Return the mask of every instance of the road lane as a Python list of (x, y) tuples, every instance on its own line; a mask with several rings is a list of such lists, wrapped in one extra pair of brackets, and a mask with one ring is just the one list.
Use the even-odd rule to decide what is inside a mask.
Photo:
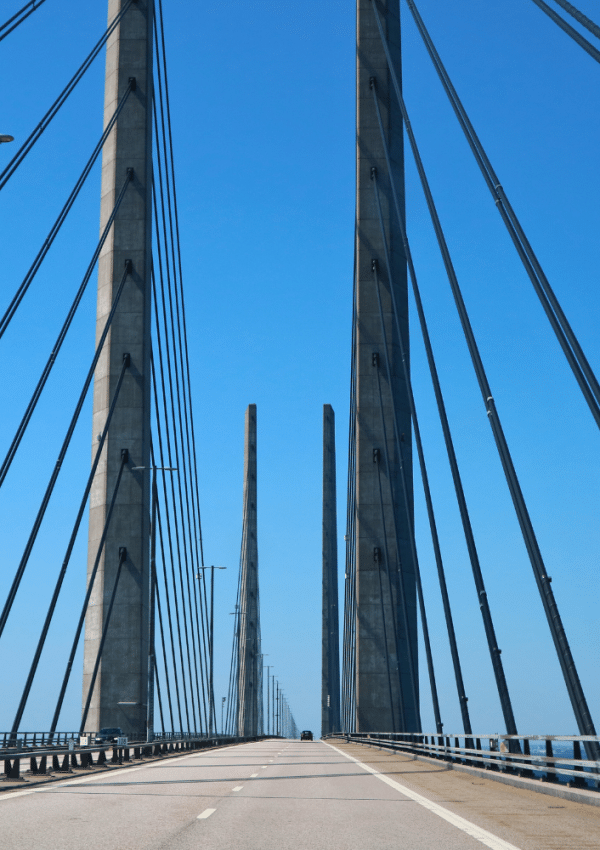
[[(89, 844), (96, 850), (307, 850), (390, 850), (398, 848), (413, 850), (480, 850), (484, 845), (495, 850), (509, 850), (511, 836), (504, 829), (503, 840), (480, 832), (472, 836), (417, 800), (412, 784), (412, 798), (395, 786), (403, 780), (396, 774), (386, 783), (341, 751), (321, 743), (271, 740), (216, 750), (201, 751), (172, 759), (43, 786), (36, 790), (0, 795), (0, 849), (21, 850), (77, 850)], [(546, 850), (542, 844), (515, 844), (521, 850)], [(364, 748), (355, 758), (367, 760)]]

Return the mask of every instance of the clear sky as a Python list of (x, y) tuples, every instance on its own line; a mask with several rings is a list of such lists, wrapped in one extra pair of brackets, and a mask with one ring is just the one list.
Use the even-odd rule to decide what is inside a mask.
[[(226, 692), (241, 533), (244, 408), (258, 404), (259, 548), (263, 648), (288, 697), (299, 727), (320, 730), (321, 576), (321, 405), (331, 403), (337, 416), (340, 582), (343, 574), (354, 209), (354, 4), (337, 0), (299, 3), (164, 0), (206, 561), (228, 567), (216, 577), (216, 703)], [(496, 400), (593, 715), (600, 722), (598, 655), (600, 437), (506, 233), (403, 3), (404, 95)], [(505, 188), (590, 361), (599, 372), (598, 199), (599, 67), (530, 1), (420, 0), (419, 8)], [(576, 729), (410, 156), (407, 155), (407, 222), (519, 731), (574, 734)], [(1, 310), (14, 292), (102, 130), (102, 56), (0, 197)], [(0, 420), (0, 454), (4, 453), (97, 239), (99, 174), (97, 169), (0, 347), (3, 414)], [(473, 723), (479, 733), (504, 730), (421, 342), (413, 320), (412, 372)], [(104, 29), (106, 4), (50, 0), (0, 46), (5, 72), (0, 131), (24, 139)], [(92, 284), (23, 447), (0, 494), (0, 598), (5, 597), (93, 349), (95, 294)], [(79, 427), (0, 650), (0, 729), (9, 728), (89, 465), (90, 408)], [(46, 728), (84, 587), (86, 531), (84, 527), (23, 728)], [(460, 719), (418, 475), (415, 480), (417, 537), (445, 728), (460, 731)], [(60, 726), (69, 730), (78, 724), (80, 680), (75, 676)], [(422, 710), (424, 731), (434, 728), (424, 669)], [(577, 3), (591, 18), (599, 18), (597, 3)], [(3, 19), (22, 4), (13, 0), (3, 5)], [(0, 166), (7, 162), (11, 146), (0, 147)]]

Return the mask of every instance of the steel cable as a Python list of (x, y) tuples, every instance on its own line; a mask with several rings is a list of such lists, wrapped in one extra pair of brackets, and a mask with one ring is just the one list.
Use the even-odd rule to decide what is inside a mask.
[(592, 21), (567, 0), (553, 0), (579, 22), (583, 26), (591, 32), (598, 38), (600, 38), (600, 27)]
[[(180, 729), (183, 732), (183, 723), (181, 709), (181, 702), (177, 669), (175, 645), (173, 630), (171, 610), (169, 589), (162, 526), (160, 506), (160, 502), (157, 502), (157, 524), (164, 584), (169, 630), (174, 679), (177, 703), (178, 717)], [(180, 645), (181, 660), (183, 665), (180, 633), (178, 615), (178, 609), (176, 606), (177, 628)], [(154, 468), (156, 462), (152, 443), (151, 444), (151, 462)], [(168, 505), (164, 503), (167, 510), (167, 530), (170, 535), (168, 509)], [(169, 541), (171, 560), (172, 565), (173, 555), (169, 536)], [(166, 500), (166, 487), (164, 483), (164, 473), (163, 476), (163, 489)], [(171, 720), (174, 733), (175, 730), (171, 708)], [(161, 465), (163, 464), (162, 453), (159, 458)], [(175, 591), (175, 604), (177, 607), (177, 597)], [(168, 668), (165, 660), (165, 669), (169, 669)], [(160, 446), (160, 431), (159, 433), (159, 448)]]
[[(412, 516), (406, 479), (406, 472), (402, 450), (402, 441), (399, 435), (394, 395), (380, 289), (380, 283), (377, 264), (373, 263), (373, 269), (383, 342), (383, 346), (388, 384), (392, 402), (394, 439), (400, 468), (400, 478), (407, 522), (409, 543), (414, 566), (414, 573), (420, 609), (422, 627), (434, 714), (437, 732), (441, 735), (443, 731), (428, 628), (420, 572), (420, 568), (414, 535), (414, 521)], [(411, 677), (417, 676), (414, 670), (414, 661), (409, 633), (404, 588), (404, 578), (399, 549), (399, 539), (396, 516), (394, 511), (394, 530), (396, 541), (398, 582), (402, 590), (403, 609), (405, 613), (407, 644), (407, 653), (411, 667)], [(377, 356), (376, 370), (381, 419), (384, 437), (386, 469), (389, 483), (392, 505), (394, 504), (394, 495), (387, 448), (388, 442), (385, 422), (379, 363)], [(393, 285), (382, 218), (380, 220), (384, 242), (384, 251), (388, 268), (388, 278), (391, 292)], [(419, 700), (415, 693), (415, 711), (419, 720), (418, 712)], [(420, 721), (417, 729), (408, 730), (405, 724), (402, 731), (421, 731)], [(416, 688), (413, 681), (413, 693)], [(373, 181), (377, 190), (376, 180)]]
[[(169, 552), (169, 559), (172, 576), (172, 588), (175, 605), (175, 612), (177, 627), (177, 634), (181, 666), (181, 680), (183, 692), (183, 699), (188, 731), (190, 731), (188, 697), (183, 654), (182, 635), (175, 569), (175, 562), (172, 539), (171, 528), (174, 527), (177, 535), (178, 531), (177, 521), (171, 523), (166, 481), (163, 474), (163, 497), (166, 514), (166, 523)], [(155, 365), (153, 357), (151, 357), (152, 375), (152, 382), (156, 416), (156, 425), (158, 440), (158, 459), (160, 467), (165, 466), (163, 450), (162, 428), (160, 424), (158, 396)], [(165, 592), (169, 593), (165, 575)], [(180, 722), (183, 731), (183, 724), (180, 717)], [(169, 459), (168, 466), (173, 466)], [(179, 567), (181, 570), (181, 564), (179, 560)], [(165, 563), (163, 554), (163, 563)]]
[[(160, 175), (164, 172), (166, 185), (166, 210), (169, 223), (174, 301), (177, 320), (177, 343), (175, 337), (175, 324), (173, 316), (173, 301), (169, 274), (169, 298), (175, 362), (179, 354), (179, 367), (181, 371), (183, 391), (181, 395), (177, 367), (175, 370), (179, 417), (179, 431), (182, 445), (184, 486), (190, 541), (190, 553), (195, 552), (197, 566), (204, 566), (200, 516), (195, 444), (193, 433), (192, 403), (187, 340), (185, 332), (185, 312), (177, 208), (175, 174), (172, 138), (162, 6), (159, 2), (160, 46), (158, 41), (159, 27), (155, 27), (155, 41), (158, 90), (162, 131), (159, 135), (156, 107), (154, 111), (157, 141), (162, 137), (164, 168), (158, 170)], [(205, 692), (204, 677), (206, 662), (206, 649), (205, 620), (208, 615), (200, 603), (201, 637), (198, 619), (198, 599), (195, 582), (193, 582), (199, 655), (204, 645), (204, 666), (201, 670), (203, 697)], [(165, 205), (163, 200), (163, 231), (165, 235), (165, 252), (168, 256)], [(183, 401), (183, 426), (181, 412), (181, 398), (183, 394)], [(190, 495), (191, 499), (193, 524), (190, 519)], [(157, 143), (157, 156), (160, 160), (160, 145)], [(184, 328), (184, 342), (182, 346), (182, 324)], [(192, 445), (190, 450), (190, 432), (192, 437)], [(163, 199), (162, 184), (161, 179), (161, 199)], [(186, 438), (184, 443), (184, 429)]]
[[(161, 215), (164, 244), (164, 254), (161, 246), (160, 235), (158, 231), (158, 214), (155, 189), (154, 195), (157, 224), (157, 239), (158, 267), (161, 284), (161, 299), (166, 359), (173, 438), (173, 454), (177, 467), (182, 471), (177, 480), (181, 524), (181, 539), (183, 543), (183, 556), (188, 594), (188, 601), (191, 633), (199, 717), (201, 724), (201, 705), (196, 640), (190, 583), (190, 561), (188, 557), (188, 534), (191, 530), (187, 484), (187, 467), (183, 442), (178, 367), (175, 341), (172, 346), (169, 340), (169, 328), (171, 328), (174, 341), (174, 323), (171, 284), (171, 272), (168, 259), (168, 237), (166, 224), (164, 191), (159, 157), (159, 195), (161, 203)], [(156, 330), (159, 341), (158, 349), (160, 361), (161, 379), (164, 380), (161, 352), (159, 312), (156, 308)], [(186, 494), (188, 525), (187, 532), (185, 525), (186, 514), (182, 490), (182, 477), (184, 490)], [(193, 560), (193, 547), (191, 544), (189, 554), (192, 564), (192, 577), (196, 576)], [(165, 289), (169, 300), (170, 325), (167, 316)], [(156, 109), (154, 108), (155, 131), (158, 137), (158, 127)], [(165, 263), (166, 286), (162, 276), (163, 258)], [(173, 374), (175, 378), (177, 405), (173, 391)], [(167, 418), (164, 425), (167, 429), (167, 438), (170, 442)], [(194, 599), (197, 599), (194, 579)], [(192, 687), (193, 679), (190, 669), (190, 682)], [(179, 411), (179, 418), (176, 417), (176, 407)], [(198, 627), (198, 641), (200, 644), (200, 636)], [(204, 701), (205, 715), (207, 705)], [(171, 457), (169, 443), (169, 458)], [(160, 157), (158, 149), (156, 154)], [(179, 545), (179, 535), (177, 539)]]
[(556, 296), (522, 227), (518, 218), (509, 201), (445, 68), (413, 0), (407, 0), (410, 10), (448, 98), (507, 230), (520, 258), (583, 395), (598, 426), (600, 427), (600, 385)]
[(83, 628), (99, 565), (109, 528), (124, 469), (128, 459), (128, 452), (122, 452), (120, 464), (108, 509), (106, 515), (102, 532), (98, 545), (94, 562), (92, 569), (88, 576), (86, 592), (65, 672), (50, 729), (51, 736), (55, 731), (57, 726), (72, 668)]
[[(406, 386), (427, 510), (429, 523), (445, 617), (454, 672), (465, 735), (470, 735), (472, 730), (457, 644), (439, 539), (431, 495), (429, 480), (412, 386), (410, 371), (407, 360), (407, 349), (401, 334), (396, 301), (392, 279), (391, 266), (383, 219), (378, 183), (378, 176), (376, 172), (372, 175), (374, 186), (376, 204), (384, 250), (387, 274), (390, 282), (390, 292), (404, 379)], [(377, 279), (377, 294), (381, 325), (385, 347), (388, 382), (392, 387), (385, 327), (383, 320), (379, 282)], [(403, 223), (400, 223), (400, 230), (405, 247), (411, 280), (415, 277), (411, 254), (407, 244)], [(387, 149), (375, 88), (372, 87), (376, 111), (387, 158)], [(401, 451), (395, 407), (393, 405), (395, 438), (398, 451), (401, 457)], [(406, 500), (406, 486), (404, 478), (404, 464), (401, 462), (404, 488)], [(392, 190), (394, 200), (396, 200), (395, 186)], [(420, 574), (418, 574), (419, 588), (421, 584)], [(410, 544), (414, 547), (414, 538)], [(443, 734), (439, 728), (437, 734)], [(419, 595), (422, 601), (422, 590)], [(416, 559), (416, 550), (413, 555)]]
[(0, 618), (0, 637), (3, 632), (18, 589), (24, 573), (58, 477), (85, 400), (101, 353), (113, 319), (127, 278), (131, 272), (130, 261), (127, 261), (125, 271), (114, 298), (112, 306), (96, 348), (95, 354), (87, 374), (52, 473), (25, 548)]
[[(595, 729), (550, 583), (508, 446), (497, 411), (454, 268), (433, 198), (401, 93), (395, 69), (390, 59), (377, 7), (372, 3), (382, 42), (388, 58), (388, 68), (404, 120), (407, 133), (455, 302), (494, 438), (541, 599), (573, 709), (581, 734), (595, 736)], [(590, 758), (600, 755), (600, 746), (594, 742), (586, 742), (586, 749)]]
[(45, 620), (15, 718), (11, 734), (16, 734), (20, 725), (46, 639), (51, 623), (76, 540), (98, 466), (126, 372), (130, 365), (130, 354), (124, 354), (122, 366), (98, 445), (77, 514)]
[(118, 565), (110, 600), (103, 626), (101, 638), (97, 653), (85, 703), (80, 724), (79, 735), (83, 735), (91, 701), (104, 646), (109, 627), (123, 564), (125, 563), (127, 556), (127, 551), (125, 547), (120, 547)]
[[(0, 26), (0, 42), (5, 38), (45, 2), (45, 0), (30, 0), (23, 7)], [(15, 19), (20, 18), (19, 21)]]
[(162, 7), (162, 0), (158, 0), (158, 8), (160, 25), (161, 41), (162, 64), (164, 79), (164, 96), (167, 125), (169, 158), (168, 158), (172, 179), (171, 183), (172, 187), (173, 212), (177, 250), (180, 290), (181, 316), (181, 324), (183, 331), (183, 351), (185, 355), (185, 371), (188, 400), (191, 443), (195, 486), (192, 490), (192, 497), (197, 517), (197, 537), (200, 548), (200, 563), (204, 565), (203, 545), (201, 525), (197, 461), (197, 457), (192, 408), (191, 383), (185, 307), (178, 213), (171, 119), (166, 55)]
[(575, 29), (542, 0), (532, 0), (538, 7), (581, 47), (594, 59), (600, 63), (600, 51), (595, 47)]
[(133, 169), (128, 169), (128, 175), (118, 196), (114, 207), (73, 301), (30, 400), (0, 468), (0, 487), (2, 486), (27, 428), (32, 417), (40, 397), (56, 361), (58, 355), (84, 294), (124, 196), (127, 188), (133, 176)]
[(137, 0), (124, 0), (124, 4), (105, 32), (66, 86), (36, 127), (30, 134), (21, 147), (0, 174), (0, 190), (3, 188), (22, 162), (68, 98), (88, 69), (129, 8)]
[[(171, 720), (171, 732), (175, 735), (175, 722), (173, 718), (173, 702), (171, 698), (171, 687), (169, 681), (169, 666), (167, 660), (167, 652), (160, 600), (160, 592), (158, 586), (158, 580), (155, 572), (154, 579), (155, 586), (154, 591), (156, 595), (156, 609), (158, 612), (158, 621), (163, 658), (163, 662), (165, 673), (165, 680), (167, 687), (167, 700), (169, 704), (169, 716)], [(173, 630), (169, 621), (169, 628), (171, 629), (171, 646), (174, 650), (173, 637)], [(156, 494), (157, 505), (158, 505), (158, 489), (157, 487)], [(159, 509), (157, 506), (157, 518)], [(165, 731), (163, 721), (163, 732)], [(158, 518), (157, 520), (157, 530), (158, 528)], [(170, 611), (169, 613), (169, 619), (170, 621)]]
[[(117, 119), (125, 104), (132, 89), (131, 80), (115, 111), (77, 181), (74, 188), (65, 203), (26, 275), (12, 299), (0, 321), (0, 339), (3, 336), (14, 315), (52, 245), (75, 201), (115, 124)], [(120, 194), (110, 221), (114, 218), (114, 214), (122, 198)], [(124, 185), (130, 181), (129, 175)]]
[[(467, 506), (463, 487), (438, 374), (409, 243), (407, 237), (391, 167), (388, 145), (384, 133), (374, 81), (372, 89), (388, 174), (391, 192), (408, 266), (409, 273), (435, 396), (460, 514), (472, 571), (485, 631), (491, 661), (504, 718), (507, 729), (516, 728), (510, 696), (496, 638), (495, 631)], [(399, 330), (398, 311), (394, 302), (394, 313), (398, 334)], [(392, 296), (395, 303), (393, 291)]]
[[(188, 664), (189, 682), (193, 724), (196, 725), (194, 689), (194, 681), (192, 671), (187, 611), (183, 577), (184, 565), (187, 578), (189, 569), (185, 541), (185, 535), (180, 522), (176, 501), (175, 484), (171, 475), (170, 485), (172, 500), (172, 509), (175, 522), (174, 527), (181, 595), (181, 608), (184, 625), (184, 634)], [(164, 422), (167, 462), (170, 467), (175, 465), (179, 468), (176, 425), (173, 421), (173, 428), (176, 437), (171, 439), (171, 430), (169, 423), (167, 404), (167, 387), (163, 360), (162, 343), (158, 321), (156, 323), (158, 361)], [(171, 358), (169, 347), (168, 335), (165, 336), (167, 371), (170, 380)], [(156, 278), (153, 277), (153, 295), (156, 317), (159, 317), (157, 298)], [(166, 328), (166, 311), (164, 295), (164, 291), (161, 287), (163, 317)], [(170, 393), (171, 411), (174, 421), (174, 403), (172, 393)], [(184, 559), (182, 559), (182, 548), (181, 539), (182, 535), (184, 539)], [(189, 600), (189, 577), (188, 579), (188, 602)]]

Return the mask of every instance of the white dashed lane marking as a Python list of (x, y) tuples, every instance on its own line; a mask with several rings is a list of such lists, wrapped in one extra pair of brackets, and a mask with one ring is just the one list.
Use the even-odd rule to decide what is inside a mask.
[(203, 811), (200, 815), (197, 816), (197, 819), (205, 819), (209, 817), (217, 810), (213, 808), (207, 808), (207, 809)]

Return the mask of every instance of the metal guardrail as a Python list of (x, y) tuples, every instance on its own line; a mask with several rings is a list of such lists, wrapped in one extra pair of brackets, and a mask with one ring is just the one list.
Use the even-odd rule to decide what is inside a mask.
[(9, 732), (0, 732), (0, 752), (11, 747), (11, 741), (16, 741), (18, 746), (31, 747), (47, 746), (52, 743), (58, 746), (67, 746), (69, 740), (79, 740), (79, 732), (20, 732), (15, 735)]
[[(75, 768), (83, 769), (126, 764), (138, 759), (166, 756), (189, 750), (210, 748), (254, 741), (259, 738), (253, 737), (191, 735), (187, 734), (178, 737), (172, 734), (156, 736), (152, 742), (128, 739), (125, 745), (108, 744), (96, 746), (79, 746), (79, 734), (61, 733), (62, 745), (54, 745), (55, 734), (49, 742), (49, 734), (45, 733), (46, 746), (42, 745), (39, 733), (30, 733), (29, 743), (25, 745), (25, 735), (16, 739), (19, 746), (5, 747), (0, 751), (0, 760), (3, 764), (3, 780), (21, 780), (21, 762), (29, 760), (29, 773), (33, 775), (47, 775), (53, 773), (69, 773)], [(36, 734), (35, 743), (33, 737)]]
[[(81, 734), (77, 732), (20, 732), (15, 735), (9, 732), (0, 732), (0, 759), (5, 751), (13, 751), (16, 747), (20, 749), (52, 747), (67, 747), (70, 741), (74, 741), (78, 745), (82, 737), (95, 738), (99, 733), (86, 731)], [(177, 732), (169, 733), (153, 733), (152, 740), (148, 740), (146, 730), (142, 732), (127, 735), (130, 744), (147, 744), (157, 741), (168, 741), (218, 739), (224, 737), (232, 737), (218, 734)]]
[[(600, 762), (582, 757), (582, 744), (593, 741), (600, 742), (600, 736), (503, 735), (497, 734), (463, 735), (441, 735), (409, 733), (374, 733), (339, 733), (327, 736), (327, 738), (356, 742), (471, 766), (554, 782), (559, 781), (559, 776), (569, 777), (569, 784), (578, 787), (590, 787), (597, 791), (600, 780)], [(572, 758), (555, 752), (552, 742), (572, 742)], [(531, 752), (531, 742), (544, 742), (544, 753)]]

